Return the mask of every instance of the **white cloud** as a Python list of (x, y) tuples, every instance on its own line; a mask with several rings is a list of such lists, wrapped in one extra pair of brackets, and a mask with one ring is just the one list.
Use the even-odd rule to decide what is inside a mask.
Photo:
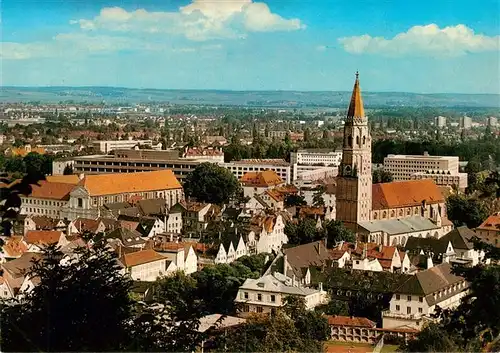
[(339, 41), (347, 52), (355, 54), (379, 54), (389, 56), (419, 55), (452, 56), (457, 56), (472, 52), (498, 51), (500, 47), (500, 36), (496, 36), (492, 37), (479, 34), (475, 34), (473, 30), (462, 24), (454, 26), (450, 26), (440, 29), (435, 23), (423, 26), (415, 26), (411, 28), (406, 32), (398, 34), (390, 40), (382, 37), (372, 37), (367, 34), (359, 36), (340, 38)]
[(248, 0), (234, 0), (230, 1), (218, 0), (194, 0), (189, 5), (182, 7), (177, 12), (151, 12), (141, 9), (130, 12), (118, 7), (108, 8), (103, 8), (98, 16), (91, 19), (72, 20), (71, 24), (78, 24), (82, 30), (103, 30), (125, 32), (152, 33), (165, 33), (182, 35), (191, 40), (201, 41), (222, 38), (244, 38), (248, 32), (292, 31), (305, 28), (304, 24), (298, 19), (286, 19), (272, 12), (265, 3)]

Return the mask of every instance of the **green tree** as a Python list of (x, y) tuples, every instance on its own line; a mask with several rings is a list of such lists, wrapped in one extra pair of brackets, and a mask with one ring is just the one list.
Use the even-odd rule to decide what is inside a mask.
[(72, 165), (66, 165), (63, 172), (63, 175), (72, 175), (73, 173), (73, 169)]
[(480, 225), (487, 217), (488, 213), (484, 206), (481, 202), (474, 198), (461, 195), (450, 195), (447, 200), (447, 213), (448, 217), (457, 227), (465, 224), (468, 228), (474, 228)]
[(447, 332), (441, 328), (438, 324), (430, 323), (420, 332), (417, 339), (409, 341), (402, 349), (405, 352), (430, 352), (434, 353), (447, 352), (457, 352), (461, 351), (454, 341), (454, 338), (449, 336)]
[[(33, 265), (28, 276), (39, 280), (39, 284), (23, 298), (2, 306), (2, 347), (4, 351), (116, 351), (125, 349), (129, 341), (129, 323), (132, 318), (132, 302), (129, 296), (131, 282), (125, 276), (120, 274), (114, 253), (109, 251), (103, 244), (95, 244), (92, 249), (81, 248), (76, 251), (77, 256), (69, 259), (67, 264), (61, 264), (62, 253), (53, 245), (47, 247), (42, 256)], [(98, 327), (98, 330), (89, 330), (90, 327)]]
[(321, 184), (316, 187), (315, 192), (313, 195), (313, 206), (320, 207), (320, 206), (324, 206), (325, 204), (323, 196), (326, 190), (325, 186)]
[(355, 234), (350, 230), (344, 226), (343, 222), (336, 220), (326, 221), (323, 227), (326, 234), (327, 242), (327, 247), (334, 247), (336, 243), (341, 241), (350, 242), (355, 242), (356, 238)]
[(349, 306), (347, 301), (340, 300), (334, 299), (333, 298), (326, 304), (322, 305), (318, 307), (316, 307), (316, 310), (327, 315), (331, 315), (348, 316), (350, 315)]
[(375, 183), (386, 183), (391, 182), (393, 181), (393, 177), (391, 173), (382, 169), (374, 169), (372, 173), (372, 182)]
[(184, 190), (187, 196), (192, 197), (202, 202), (206, 202), (218, 204), (222, 204), (226, 203), (231, 199), (237, 196), (241, 193), (241, 188), (239, 183), (235, 176), (227, 169), (219, 166), (215, 164), (206, 162), (199, 165), (186, 177), (184, 185)]
[(287, 195), (284, 202), (286, 207), (299, 206), (303, 206), (307, 204), (303, 196), (295, 194), (289, 194), (291, 195)]

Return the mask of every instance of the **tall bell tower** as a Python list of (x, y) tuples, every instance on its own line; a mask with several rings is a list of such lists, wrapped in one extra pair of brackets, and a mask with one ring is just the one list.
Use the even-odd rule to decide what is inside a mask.
[(359, 73), (357, 72), (353, 91), (344, 127), (343, 144), (343, 155), (337, 179), (336, 206), (336, 218), (344, 223), (346, 227), (356, 231), (358, 222), (363, 221), (367, 221), (371, 219), (372, 202), (372, 186), (371, 139), (368, 123), (364, 110), (359, 81)]

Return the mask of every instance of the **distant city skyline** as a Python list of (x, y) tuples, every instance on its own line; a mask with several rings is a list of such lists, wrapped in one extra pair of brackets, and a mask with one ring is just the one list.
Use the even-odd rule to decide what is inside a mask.
[(479, 5), (471, 0), (376, 1), (372, 0), (342, 1), (214, 0), (88, 0), (4, 0), (2, 4), (1, 83), (5, 86), (107, 86), (137, 88), (178, 89), (334, 91), (350, 91), (355, 70), (360, 70), (363, 90), (375, 92), (457, 93), (500, 93), (500, 48), (498, 0), (482, 0)]

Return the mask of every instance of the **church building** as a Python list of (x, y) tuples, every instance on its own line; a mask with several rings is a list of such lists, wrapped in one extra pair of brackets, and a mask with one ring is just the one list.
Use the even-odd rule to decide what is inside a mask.
[(345, 226), (357, 233), (359, 240), (375, 242), (384, 245), (404, 245), (408, 236), (432, 237), (441, 237), (452, 229), (452, 225), (446, 216), (445, 201), (438, 187), (432, 179), (385, 183), (372, 185), (372, 151), (371, 147), (372, 141), (363, 105), (358, 72), (356, 78), (353, 91), (344, 126), (343, 153), (337, 180), (337, 193), (336, 197), (337, 219), (343, 222)]

